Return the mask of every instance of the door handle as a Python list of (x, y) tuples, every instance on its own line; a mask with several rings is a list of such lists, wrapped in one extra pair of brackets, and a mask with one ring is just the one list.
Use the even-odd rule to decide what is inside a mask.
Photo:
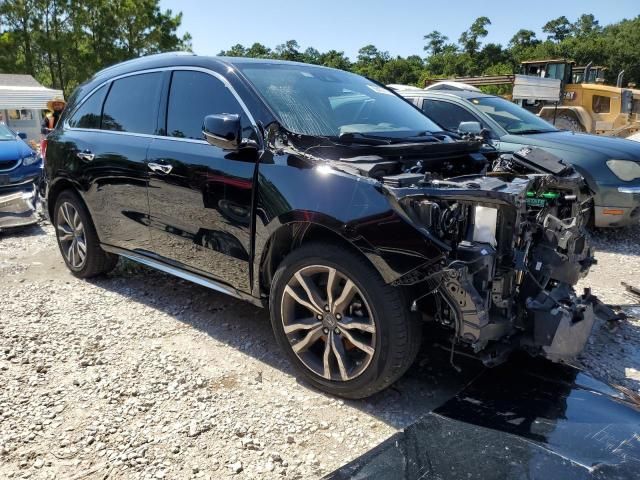
[(92, 161), (95, 157), (95, 155), (88, 150), (84, 150), (86, 151), (77, 152), (76, 155), (78, 158), (84, 161)]
[(147, 165), (149, 169), (155, 172), (160, 172), (164, 174), (169, 174), (173, 168), (173, 166), (171, 165), (166, 165), (149, 162)]

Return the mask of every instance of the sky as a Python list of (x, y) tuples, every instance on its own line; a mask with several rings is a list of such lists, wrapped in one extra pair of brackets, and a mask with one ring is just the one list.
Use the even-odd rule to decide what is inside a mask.
[(183, 21), (179, 33), (191, 32), (194, 52), (201, 55), (213, 55), (238, 43), (248, 46), (257, 41), (272, 48), (291, 39), (297, 40), (303, 50), (311, 45), (321, 51), (335, 49), (354, 59), (362, 46), (372, 44), (394, 56), (423, 55), (424, 35), (437, 29), (455, 42), (478, 16), (488, 16), (492, 23), (485, 41), (506, 44), (519, 28), (534, 30), (543, 39), (541, 28), (548, 20), (564, 15), (572, 22), (582, 13), (593, 13), (602, 25), (640, 15), (640, 0), (536, 0), (529, 2), (518, 0), (441, 0), (435, 1), (421, 0), (297, 0), (245, 0), (234, 2), (215, 0), (160, 0), (161, 8), (183, 13)]

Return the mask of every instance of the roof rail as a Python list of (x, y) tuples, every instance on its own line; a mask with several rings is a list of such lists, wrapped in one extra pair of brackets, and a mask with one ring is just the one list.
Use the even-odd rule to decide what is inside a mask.
[(171, 52), (165, 52), (154, 54), (146, 55), (121, 62), (109, 66), (97, 72), (96, 72), (94, 76), (99, 76), (117, 67), (128, 64), (143, 58), (156, 58), (176, 56), (196, 56), (196, 54), (192, 52), (184, 51), (173, 51)]

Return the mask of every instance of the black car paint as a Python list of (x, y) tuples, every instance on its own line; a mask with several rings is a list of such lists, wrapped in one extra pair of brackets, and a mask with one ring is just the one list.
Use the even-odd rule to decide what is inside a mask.
[[(80, 193), (95, 221), (98, 236), (104, 245), (152, 257), (230, 286), (262, 303), (268, 287), (259, 274), (261, 266), (272, 252), (273, 240), (285, 230), (298, 232), (294, 225), (312, 226), (337, 241), (346, 241), (365, 254), (387, 282), (393, 281), (429, 258), (428, 241), (421, 233), (406, 223), (380, 194), (378, 182), (364, 179), (354, 182), (350, 176), (336, 171), (322, 173), (298, 157), (279, 149), (250, 150), (241, 154), (226, 152), (205, 143), (110, 131), (57, 128), (49, 137), (47, 164), (49, 197), (66, 186), (72, 186)], [(59, 125), (63, 125), (82, 98), (104, 83), (120, 76), (153, 69), (205, 69), (225, 78), (242, 99), (258, 125), (267, 127), (276, 119), (240, 73), (224, 60), (178, 55), (144, 58), (107, 69), (80, 87), (71, 100)], [(147, 165), (151, 160), (173, 165), (174, 169), (168, 176), (150, 172)], [(77, 152), (92, 152), (96, 156), (91, 163), (78, 159)], [(221, 256), (230, 268), (219, 268)], [(352, 200), (348, 205), (343, 204), (346, 197)]]
[[(409, 307), (450, 329), (455, 324), (454, 339), (472, 347), (488, 365), (504, 361), (511, 350), (521, 346), (559, 361), (567, 359), (556, 345), (564, 345), (568, 358), (581, 350), (594, 322), (595, 296), (576, 297), (571, 286), (590, 269), (592, 252), (584, 231), (583, 204), (592, 202), (580, 176), (571, 170), (566, 178), (530, 175), (531, 169), (501, 170), (486, 175), (487, 158), (480, 153), (481, 140), (425, 131), (412, 137), (362, 142), (288, 132), (242, 73), (242, 64), (257, 60), (212, 58), (171, 54), (137, 59), (101, 71), (74, 94), (55, 131), (48, 137), (47, 167), (49, 210), (51, 216), (58, 193), (70, 187), (79, 193), (91, 215), (103, 249), (266, 307), (273, 276), (281, 260), (304, 241), (316, 240), (344, 247), (367, 258), (385, 283), (400, 287), (408, 293)], [(167, 100), (175, 71), (197, 71), (215, 77), (236, 96), (238, 112), (206, 112), (201, 121), (213, 114), (224, 115), (244, 132), (234, 151), (203, 139), (165, 136), (168, 114)], [(158, 112), (152, 135), (112, 130), (122, 119), (108, 116), (107, 130), (72, 128), (66, 122), (92, 93), (121, 79), (155, 72), (164, 75), (154, 112)], [(474, 211), (478, 206), (496, 211), (494, 235), (499, 248), (475, 242)], [(529, 245), (545, 249), (545, 262), (534, 269), (555, 285), (548, 293), (527, 269)], [(550, 188), (570, 195), (551, 205), (529, 209), (525, 195)], [(569, 305), (553, 310), (546, 300), (552, 293)], [(431, 206), (437, 209), (435, 224), (421, 217)], [(103, 128), (110, 94), (100, 110)], [(523, 304), (531, 300), (537, 309), (529, 315)], [(389, 91), (413, 110), (419, 108)], [(555, 215), (574, 220), (561, 225)], [(415, 179), (413, 183), (401, 184), (405, 175)], [(424, 296), (433, 294), (439, 299), (432, 302)], [(575, 335), (584, 341), (564, 341)], [(566, 254), (558, 253), (560, 241)], [(440, 311), (440, 295), (445, 305)]]

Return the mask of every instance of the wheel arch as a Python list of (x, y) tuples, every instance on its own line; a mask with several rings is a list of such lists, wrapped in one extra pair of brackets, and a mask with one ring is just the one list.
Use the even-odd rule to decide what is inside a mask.
[(67, 190), (73, 191), (82, 201), (85, 207), (89, 211), (85, 201), (84, 200), (77, 185), (72, 181), (66, 178), (61, 178), (50, 184), (47, 190), (47, 212), (51, 221), (53, 221), (55, 204), (61, 193)]
[(371, 252), (365, 254), (366, 245), (357, 245), (339, 232), (327, 226), (318, 223), (301, 221), (295, 221), (282, 225), (273, 232), (265, 244), (257, 264), (258, 272), (258, 294), (268, 294), (273, 277), (280, 264), (287, 255), (304, 244), (315, 241), (339, 245), (350, 251), (355, 255), (364, 259), (374, 267), (386, 281), (390, 280), (384, 266), (384, 261)]
[(593, 120), (584, 107), (560, 106), (556, 109), (555, 107), (544, 107), (540, 112), (541, 117), (553, 122), (554, 116), (565, 115), (570, 116), (580, 123), (586, 132), (591, 132), (593, 128)]
[(54, 210), (56, 201), (61, 194), (66, 191), (71, 191), (76, 195), (88, 213), (91, 221), (99, 239), (100, 237), (100, 233), (93, 219), (93, 213), (85, 199), (82, 190), (78, 184), (71, 180), (63, 177), (56, 180), (55, 182), (51, 183), (47, 190), (47, 195), (46, 210), (52, 224), (54, 220)]

